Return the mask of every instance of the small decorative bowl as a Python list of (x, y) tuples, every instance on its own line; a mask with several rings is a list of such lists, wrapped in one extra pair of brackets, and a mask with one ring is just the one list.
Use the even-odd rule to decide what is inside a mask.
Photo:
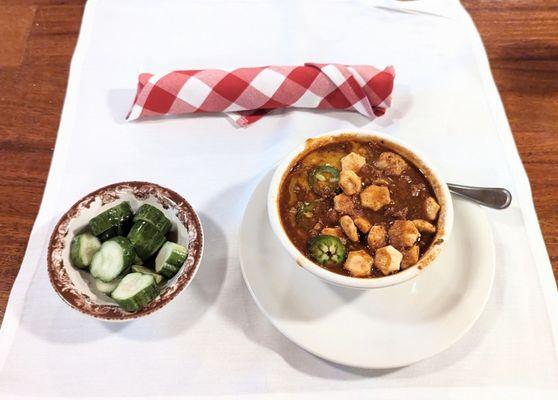
[[(109, 321), (122, 321), (134, 319), (150, 314), (162, 308), (178, 295), (193, 279), (199, 266), (203, 250), (203, 233), (199, 218), (189, 203), (176, 192), (152, 183), (131, 181), (112, 184), (99, 189), (82, 198), (67, 211), (58, 222), (51, 236), (48, 251), (48, 272), (51, 283), (58, 295), (71, 307), (83, 313), (96, 318)], [(73, 237), (86, 229), (90, 219), (121, 201), (128, 201), (135, 211), (142, 204), (151, 204), (161, 210), (173, 224), (169, 234), (174, 241), (188, 248), (188, 257), (179, 272), (162, 287), (160, 295), (144, 308), (137, 312), (131, 313), (122, 309), (107, 295), (96, 290), (91, 276), (87, 271), (78, 269), (72, 266), (69, 257), (70, 244)]]

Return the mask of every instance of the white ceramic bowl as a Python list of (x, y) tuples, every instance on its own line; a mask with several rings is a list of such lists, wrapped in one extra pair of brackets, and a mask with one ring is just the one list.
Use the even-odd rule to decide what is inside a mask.
[[(61, 218), (52, 233), (48, 251), (48, 274), (53, 287), (59, 296), (71, 307), (92, 317), (109, 321), (124, 321), (138, 318), (159, 310), (175, 298), (180, 291), (187, 287), (196, 274), (203, 252), (203, 233), (200, 220), (191, 206), (182, 196), (171, 190), (152, 183), (131, 181), (113, 184), (99, 189), (85, 196), (70, 208)], [(86, 271), (74, 268), (69, 259), (70, 244), (73, 237), (86, 229), (91, 218), (122, 201), (128, 201), (135, 212), (141, 204), (150, 204), (160, 209), (171, 222), (172, 226), (169, 233), (174, 241), (188, 248), (188, 257), (177, 274), (164, 285), (159, 296), (138, 312), (130, 313), (122, 309), (107, 295), (96, 290), (91, 275)]]
[[(442, 249), (450, 234), (453, 223), (453, 207), (450, 192), (442, 176), (425, 157), (400, 140), (384, 134), (359, 130), (341, 130), (330, 132), (308, 139), (285, 158), (276, 169), (270, 184), (267, 201), (268, 214), (272, 229), (280, 242), (300, 267), (301, 267), (329, 283), (350, 288), (365, 289), (380, 288), (399, 284), (415, 277), (434, 260)], [(437, 231), (431, 246), (422, 256), (416, 264), (395, 274), (374, 278), (357, 278), (338, 274), (325, 269), (308, 258), (296, 248), (287, 235), (280, 218), (278, 203), (280, 187), (291, 167), (305, 155), (311, 151), (326, 144), (346, 139), (367, 140), (376, 141), (404, 157), (420, 169), (431, 185), (438, 201), (441, 206), (437, 226)]]

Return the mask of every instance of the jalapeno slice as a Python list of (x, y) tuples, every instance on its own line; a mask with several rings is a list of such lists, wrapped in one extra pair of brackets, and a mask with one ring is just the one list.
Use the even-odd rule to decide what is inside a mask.
[(329, 196), (334, 195), (337, 191), (339, 187), (339, 170), (329, 165), (320, 165), (311, 170), (309, 174), (308, 179), (310, 186), (314, 192), (320, 196)]
[(325, 266), (332, 265), (339, 265), (345, 260), (346, 254), (346, 248), (338, 237), (327, 235), (319, 235), (310, 239), (308, 245), (309, 252), (312, 258), (318, 263)]
[(309, 229), (313, 227), (317, 221), (316, 214), (315, 214), (317, 202), (313, 201), (311, 202), (301, 202), (298, 207), (295, 218), (296, 222), (298, 226), (304, 229)]

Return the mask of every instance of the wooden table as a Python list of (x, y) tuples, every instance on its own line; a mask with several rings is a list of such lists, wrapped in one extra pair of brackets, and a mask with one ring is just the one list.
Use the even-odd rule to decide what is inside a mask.
[[(83, 0), (0, 0), (0, 108), (2, 115), (0, 122), (0, 316), (3, 316), (10, 290), (22, 260), (31, 229), (39, 208), (54, 147), (67, 80), (69, 65), (79, 31), (84, 5)], [(489, 55), (495, 79), (503, 99), (519, 151), (530, 178), (537, 211), (555, 274), (558, 279), (558, 11), (558, 1), (548, 0), (463, 0), (464, 4), (471, 14), (482, 36)]]

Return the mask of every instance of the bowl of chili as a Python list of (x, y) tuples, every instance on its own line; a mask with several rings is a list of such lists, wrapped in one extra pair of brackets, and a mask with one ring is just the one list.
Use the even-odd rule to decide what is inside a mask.
[(329, 132), (308, 139), (284, 158), (275, 171), (270, 184), (267, 201), (268, 214), (272, 229), (278, 240), (299, 266), (329, 283), (340, 286), (361, 289), (383, 288), (401, 283), (416, 277), (437, 258), (450, 234), (453, 223), (453, 208), (450, 193), (442, 176), (429, 160), (411, 146), (396, 138), (381, 133), (359, 130)]

